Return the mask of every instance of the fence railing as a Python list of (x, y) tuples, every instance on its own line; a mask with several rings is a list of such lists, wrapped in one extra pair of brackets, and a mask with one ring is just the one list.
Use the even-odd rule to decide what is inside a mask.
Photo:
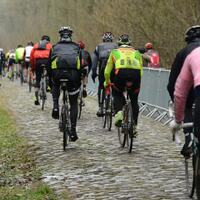
[[(170, 121), (170, 119), (168, 115), (168, 105), (170, 98), (169, 93), (168, 95), (167, 87), (169, 76), (170, 70), (162, 69), (163, 68), (158, 69), (150, 68), (144, 68), (143, 67), (144, 71), (141, 84), (141, 88), (139, 97), (140, 105), (140, 112), (148, 116), (153, 118), (157, 121), (160, 121), (166, 124)], [(88, 86), (88, 90), (90, 95), (96, 95), (98, 86), (97, 81), (94, 85), (90, 77), (89, 79)]]
[(168, 109), (168, 104), (170, 97), (167, 90), (167, 87), (169, 76), (170, 71), (165, 69), (162, 69), (144, 68), (144, 72), (141, 85), (141, 89), (139, 97), (140, 101), (156, 106), (160, 107), (161, 108)]

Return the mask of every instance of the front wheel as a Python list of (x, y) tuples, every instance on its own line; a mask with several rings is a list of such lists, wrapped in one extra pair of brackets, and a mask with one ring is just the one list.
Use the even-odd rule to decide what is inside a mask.
[(195, 180), (196, 192), (197, 200), (200, 200), (200, 161), (199, 154), (196, 155), (195, 171)]
[(61, 110), (61, 129), (63, 133), (63, 150), (65, 150), (67, 145), (68, 145), (68, 139), (69, 139), (68, 137), (69, 133), (68, 135), (67, 120), (67, 109), (66, 105), (63, 105), (62, 109)]
[(194, 154), (191, 159), (185, 159), (185, 172), (186, 186), (187, 192), (190, 198), (192, 198), (194, 194), (195, 188), (195, 174), (196, 158)]
[(126, 134), (122, 131), (122, 127), (118, 127), (118, 137), (120, 145), (120, 146), (124, 148), (127, 140), (127, 134)]
[(128, 148), (128, 152), (131, 153), (132, 151), (133, 143), (134, 133), (132, 132), (136, 131), (134, 129), (134, 123), (132, 109), (131, 103), (129, 103), (127, 107), (127, 113), (126, 111), (127, 115), (127, 127), (128, 131), (127, 138), (128, 141), (126, 142), (129, 144)]

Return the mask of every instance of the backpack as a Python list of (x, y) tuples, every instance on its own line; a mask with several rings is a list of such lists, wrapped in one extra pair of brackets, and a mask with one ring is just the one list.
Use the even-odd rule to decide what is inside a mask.
[(80, 69), (80, 50), (79, 46), (72, 42), (73, 43), (65, 44), (58, 44), (55, 46), (54, 47), (52, 54), (53, 57), (56, 57), (55, 62), (56, 60), (56, 68), (61, 69)]
[(40, 50), (46, 50), (46, 46), (47, 42), (46, 40), (41, 40), (40, 42), (39, 40), (38, 47), (37, 49)]
[(110, 54), (111, 50), (117, 48), (117, 45), (115, 43), (109, 42), (104, 42), (106, 43), (101, 43), (98, 47), (99, 59), (102, 60), (107, 60)]

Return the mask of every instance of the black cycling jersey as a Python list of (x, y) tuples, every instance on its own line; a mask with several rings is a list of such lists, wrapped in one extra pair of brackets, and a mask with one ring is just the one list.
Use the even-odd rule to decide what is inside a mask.
[[(170, 74), (169, 79), (169, 81), (167, 87), (169, 93), (172, 100), (173, 102), (174, 96), (175, 84), (179, 74), (182, 68), (184, 62), (187, 56), (196, 48), (200, 46), (200, 40), (190, 43), (184, 48), (178, 52), (172, 65)], [(188, 96), (187, 100), (186, 107), (191, 107), (193, 105), (194, 99), (194, 92), (192, 88)]]

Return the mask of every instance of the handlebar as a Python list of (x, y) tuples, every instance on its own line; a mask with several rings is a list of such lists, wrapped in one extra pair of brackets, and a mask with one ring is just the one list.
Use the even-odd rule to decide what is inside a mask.
[[(178, 129), (174, 131), (171, 129), (172, 137), (174, 139), (171, 139), (177, 143), (175, 144), (181, 144), (181, 141), (177, 134), (178, 133), (180, 129), (187, 128), (189, 128), (193, 126), (193, 122), (190, 122), (186, 123), (181, 123), (181, 124)], [(174, 106), (173, 102), (169, 102), (169, 115), (171, 119), (172, 119), (176, 118), (174, 116)]]

